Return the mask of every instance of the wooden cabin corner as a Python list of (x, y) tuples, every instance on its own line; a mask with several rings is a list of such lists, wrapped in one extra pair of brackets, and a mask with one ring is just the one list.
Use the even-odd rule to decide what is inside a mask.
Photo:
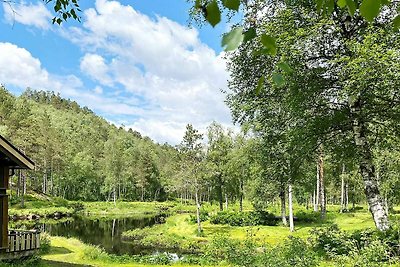
[(9, 183), (9, 177), (14, 174), (15, 169), (28, 169), (33, 170), (35, 166), (34, 162), (4, 138), (5, 137), (0, 136), (0, 219), (1, 217), (0, 226), (0, 260), (11, 259), (16, 259), (32, 255), (40, 248), (40, 231), (8, 230), (8, 196), (7, 192)]

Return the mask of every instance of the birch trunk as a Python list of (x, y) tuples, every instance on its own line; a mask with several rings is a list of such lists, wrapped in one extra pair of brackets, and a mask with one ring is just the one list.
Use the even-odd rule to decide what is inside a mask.
[(114, 185), (113, 190), (113, 198), (114, 206), (116, 206), (116, 189)]
[(240, 205), (239, 209), (240, 207), (240, 212), (244, 211), (243, 210), (243, 205), (244, 189), (244, 185), (243, 178), (241, 178), (240, 183)]
[(220, 211), (223, 211), (223, 200), (222, 183), (222, 174), (219, 174), (218, 177), (218, 190), (217, 195), (218, 193), (218, 199), (219, 203)]
[(201, 235), (202, 231), (200, 216), (200, 208), (201, 208), (199, 200), (198, 193), (197, 184), (196, 186), (195, 192), (196, 208), (197, 225), (198, 227), (198, 234)]
[(348, 182), (346, 182), (345, 189), (345, 209), (348, 210), (349, 198), (349, 189)]
[(289, 219), (290, 231), (293, 232), (294, 232), (294, 226), (293, 211), (292, 194), (292, 186), (290, 182), (289, 181), (288, 188), (288, 193), (289, 211)]
[(366, 198), (369, 205), (369, 209), (373, 217), (377, 229), (384, 232), (390, 228), (388, 214), (385, 209), (383, 200), (380, 194), (375, 172), (375, 167), (372, 158), (372, 152), (366, 135), (367, 129), (365, 122), (362, 119), (362, 101), (358, 96), (350, 105), (351, 114), (353, 118), (353, 129), (354, 139), (359, 157), (359, 166), (361, 174), (363, 178)]
[(344, 163), (342, 167), (342, 171), (341, 188), (341, 208), (340, 212), (343, 213), (345, 209), (345, 184), (344, 177), (345, 171), (345, 167)]
[(284, 226), (287, 226), (286, 211), (286, 203), (285, 190), (283, 185), (280, 193), (281, 207), (281, 216), (282, 222)]
[(326, 200), (325, 196), (324, 177), (324, 168), (323, 164), (324, 164), (323, 160), (323, 156), (322, 147), (320, 153), (318, 163), (319, 168), (319, 173), (320, 187), (319, 185), (320, 193), (320, 200), (321, 216), (323, 220), (326, 216)]
[(319, 169), (319, 165), (317, 161), (317, 172), (316, 191), (315, 198), (314, 211), (317, 212), (318, 212), (319, 201), (320, 197), (320, 186)]

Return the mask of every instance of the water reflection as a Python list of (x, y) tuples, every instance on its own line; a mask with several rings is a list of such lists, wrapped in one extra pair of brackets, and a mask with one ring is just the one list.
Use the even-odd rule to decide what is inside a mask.
[(135, 218), (128, 218), (108, 219), (106, 218), (90, 219), (83, 217), (74, 217), (73, 219), (56, 222), (47, 223), (46, 221), (42, 222), (37, 222), (34, 226), (30, 225), (30, 229), (35, 228), (48, 233), (54, 236), (73, 237), (78, 239), (87, 244), (98, 245), (103, 248), (109, 253), (118, 255), (129, 254), (150, 254), (154, 252), (137, 246), (131, 242), (122, 239), (121, 236), (122, 232), (129, 230), (153, 225), (159, 221), (159, 217)]

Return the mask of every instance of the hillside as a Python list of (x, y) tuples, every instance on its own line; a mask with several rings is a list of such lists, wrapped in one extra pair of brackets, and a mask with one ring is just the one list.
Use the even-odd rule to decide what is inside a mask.
[(0, 87), (0, 133), (32, 158), (36, 164), (36, 171), (14, 175), (14, 182), (20, 189), (25, 181), (34, 190), (72, 200), (85, 200), (89, 201), (119, 199), (130, 200), (164, 200), (168, 189), (168, 178), (173, 177), (177, 155), (176, 149), (167, 144), (161, 145), (157, 144), (147, 137), (143, 137), (139, 132), (122, 128), (111, 124), (87, 108), (79, 106), (76, 102), (61, 98), (58, 94), (51, 92), (35, 91), (27, 89), (20, 97), (16, 97), (7, 91), (6, 87)]

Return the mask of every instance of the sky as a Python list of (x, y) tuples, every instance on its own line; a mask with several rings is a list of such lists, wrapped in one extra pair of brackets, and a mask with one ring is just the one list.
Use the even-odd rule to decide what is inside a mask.
[(59, 92), (64, 97), (76, 101), (82, 106), (86, 106), (115, 125), (134, 129), (160, 143), (167, 142), (176, 146), (182, 139), (186, 124), (190, 123), (205, 134), (206, 127), (214, 120), (226, 127), (233, 127), (229, 109), (224, 102), (225, 96), (221, 91), (226, 90), (229, 77), (220, 44), (221, 36), (230, 26), (221, 22), (215, 29), (208, 25), (189, 27), (189, 13), (190, 4), (183, 0), (142, 0), (114, 1), (110, 0), (80, 1), (81, 9), (81, 23), (71, 20), (59, 26), (50, 24), (53, 17), (51, 12), (52, 6), (39, 1), (15, 1), (10, 5), (1, 1), (0, 14), (0, 82), (15, 95), (19, 95), (28, 87), (35, 89)]

